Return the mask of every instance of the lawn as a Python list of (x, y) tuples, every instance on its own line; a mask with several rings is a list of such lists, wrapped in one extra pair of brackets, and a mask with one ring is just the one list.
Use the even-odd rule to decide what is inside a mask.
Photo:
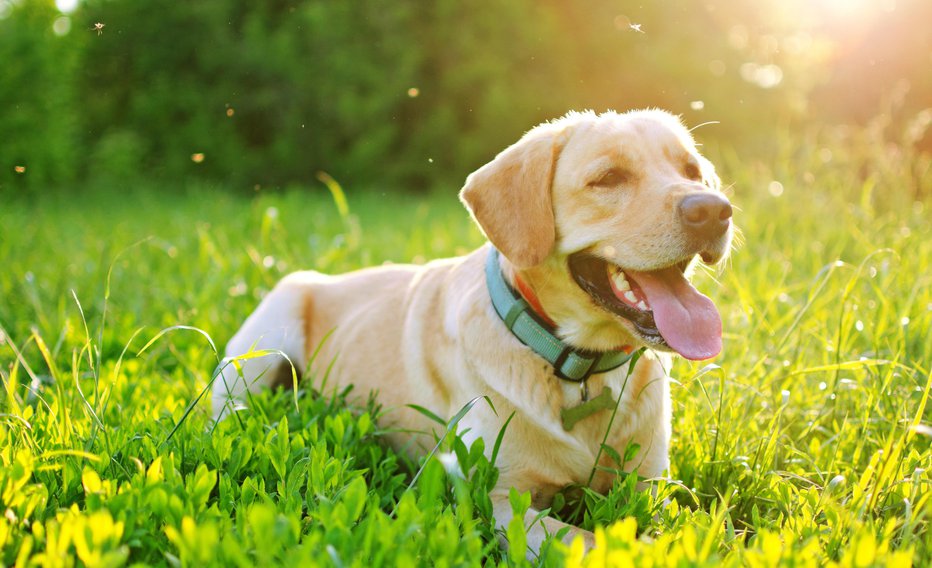
[[(52, 194), (5, 202), (0, 211), (0, 370), (4, 392), (0, 414), (0, 564), (29, 566), (209, 565), (477, 565), (525, 563), (520, 526), (509, 529), (510, 552), (495, 539), (487, 493), (497, 474), (478, 446), (470, 450), (451, 435), (427, 463), (410, 463), (383, 445), (376, 404), (347, 409), (341, 393), (319, 392), (313, 380), (298, 391), (263, 395), (248, 409), (215, 427), (205, 392), (222, 347), (274, 282), (292, 270), (307, 268), (336, 273), (390, 260), (404, 263), (463, 253), (482, 243), (451, 187), (420, 195), (347, 188), (348, 210), (320, 184), (244, 195), (205, 185), (111, 184), (68, 195)], [(702, 271), (695, 280), (719, 305), (725, 328), (725, 352), (711, 365), (677, 361), (673, 370), (674, 429), (669, 480), (655, 482), (655, 491), (636, 491), (633, 477), (621, 478), (607, 497), (568, 491), (561, 515), (597, 532), (600, 549), (580, 561), (580, 548), (554, 544), (543, 549), (540, 563), (671, 565), (929, 565), (932, 561), (929, 526), (932, 417), (927, 403), (932, 377), (932, 181), (928, 158), (888, 150), (865, 135), (846, 139), (801, 135), (781, 141), (770, 159), (746, 163), (732, 148), (710, 148), (735, 204), (741, 242), (721, 271)]]

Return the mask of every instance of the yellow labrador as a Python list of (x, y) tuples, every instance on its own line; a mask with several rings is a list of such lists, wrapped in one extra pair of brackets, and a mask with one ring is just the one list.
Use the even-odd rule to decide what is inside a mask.
[[(700, 155), (689, 133), (677, 118), (658, 109), (617, 114), (574, 113), (538, 126), (467, 178), (461, 198), (491, 243), (463, 257), (433, 261), (423, 266), (389, 265), (333, 277), (310, 271), (289, 274), (262, 302), (229, 343), (225, 355), (232, 359), (253, 349), (281, 349), (300, 371), (320, 345), (309, 372), (318, 378), (333, 360), (330, 382), (334, 388), (354, 383), (356, 397), (375, 391), (385, 410), (383, 425), (398, 428), (389, 441), (414, 456), (432, 446), (437, 425), (406, 405), (416, 404), (448, 418), (474, 397), (487, 394), (498, 412), (477, 404), (460, 423), (468, 442), (482, 436), (490, 449), (505, 420), (514, 412), (497, 460), (501, 475), (492, 497), (497, 525), (506, 527), (512, 514), (507, 497), (509, 488), (531, 492), (533, 507), (525, 520), (529, 524), (563, 486), (588, 481), (615, 404), (619, 409), (606, 439), (621, 454), (629, 442), (641, 445), (637, 457), (625, 467), (651, 478), (667, 469), (670, 417), (666, 354), (674, 352), (693, 360), (712, 358), (721, 351), (721, 320), (713, 302), (690, 285), (686, 275), (696, 259), (712, 264), (726, 256), (732, 235), (731, 208), (710, 162)], [(249, 391), (271, 385), (286, 366), (281, 356), (241, 360), (242, 371), (226, 366), (213, 391), (214, 415), (220, 417)], [(531, 550), (565, 525), (547, 516), (528, 529)], [(590, 486), (605, 493), (614, 477), (600, 468)], [(627, 352), (644, 345), (650, 349), (629, 373)], [(580, 533), (591, 544), (590, 533), (572, 527), (567, 540)], [(601, 465), (613, 466), (603, 452)]]

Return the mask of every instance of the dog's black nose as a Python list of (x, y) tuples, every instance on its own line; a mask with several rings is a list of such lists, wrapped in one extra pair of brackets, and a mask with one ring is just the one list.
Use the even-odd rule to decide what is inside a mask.
[(691, 236), (703, 239), (713, 239), (724, 233), (728, 228), (732, 214), (732, 208), (730, 202), (724, 197), (716, 193), (704, 193), (690, 194), (681, 200), (678, 207), (678, 212), (684, 227)]

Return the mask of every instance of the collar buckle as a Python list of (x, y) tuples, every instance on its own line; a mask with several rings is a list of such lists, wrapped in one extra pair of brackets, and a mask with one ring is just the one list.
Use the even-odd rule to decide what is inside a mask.
[[(554, 373), (558, 378), (572, 382), (585, 383), (588, 379), (595, 371), (602, 356), (597, 353), (588, 352), (566, 345), (553, 363)], [(581, 373), (575, 372), (587, 358), (590, 362)], [(570, 365), (566, 366), (567, 360), (570, 360)]]

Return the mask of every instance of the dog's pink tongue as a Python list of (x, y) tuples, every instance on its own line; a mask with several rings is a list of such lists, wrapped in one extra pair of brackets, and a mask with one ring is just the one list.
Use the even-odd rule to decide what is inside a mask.
[(670, 347), (686, 358), (692, 360), (700, 360), (709, 359), (719, 354), (722, 348), (722, 325), (720, 316), (713, 302), (693, 287), (678, 268), (672, 267), (663, 270), (650, 272), (638, 272), (626, 270), (627, 274), (633, 278), (647, 297), (657, 328)]

